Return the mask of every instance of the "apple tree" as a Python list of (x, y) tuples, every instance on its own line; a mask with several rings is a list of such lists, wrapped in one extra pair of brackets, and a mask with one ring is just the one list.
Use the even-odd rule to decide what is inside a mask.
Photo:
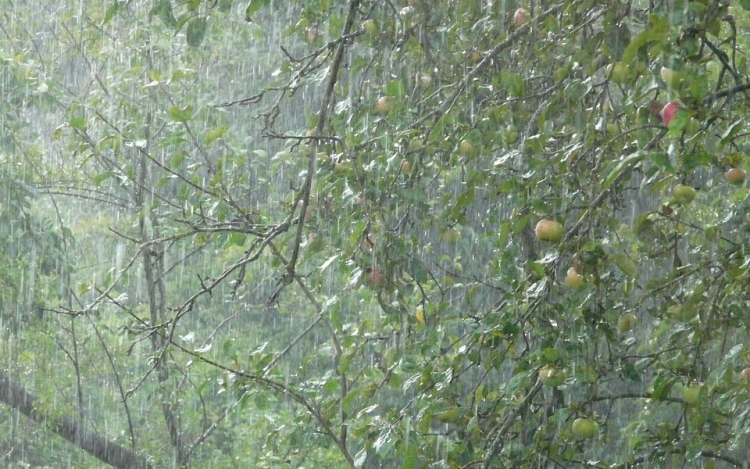
[(54, 330), (40, 328), (23, 365), (9, 363), (19, 376), (43, 355), (48, 368), (28, 374), (57, 381), (42, 390), (42, 410), (61, 392), (67, 404), (56, 410), (84, 426), (103, 415), (102, 432), (154, 465), (200, 466), (469, 468), (532, 467), (744, 467), (747, 456), (750, 350), (744, 345), (747, 325), (748, 137), (747, 1), (607, 2), (572, 0), (536, 3), (407, 0), (189, 1), (160, 0), (151, 2), (94, 2), (81, 11), (66, 10), (35, 38), (20, 26), (16, 33), (29, 41), (15, 57), (29, 95), (46, 100), (34, 120), (50, 137), (35, 161), (34, 183), (55, 203), (80, 200), (60, 210), (83, 249), (66, 251), (80, 265), (55, 302)]

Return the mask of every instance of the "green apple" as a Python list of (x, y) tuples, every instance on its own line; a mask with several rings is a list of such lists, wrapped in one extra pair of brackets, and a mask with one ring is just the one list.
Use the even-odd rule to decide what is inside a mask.
[(660, 74), (661, 79), (669, 86), (672, 87), (675, 83), (676, 75), (673, 69), (666, 67), (661, 67)]
[(628, 79), (628, 67), (620, 62), (616, 62), (608, 65), (606, 72), (610, 80), (615, 83), (621, 84), (625, 83)]
[(367, 36), (371, 38), (377, 36), (379, 29), (377, 25), (372, 19), (368, 19), (362, 23), (362, 27), (364, 30)]
[(551, 220), (540, 220), (535, 228), (535, 232), (537, 239), (541, 241), (558, 242), (562, 239), (564, 232), (563, 226), (559, 222)]
[(696, 406), (700, 403), (701, 397), (701, 392), (703, 387), (703, 383), (696, 383), (698, 382), (689, 384), (683, 388), (683, 396), (686, 403), (691, 406)]
[(599, 428), (598, 424), (595, 420), (586, 418), (577, 418), (573, 423), (571, 428), (573, 435), (579, 438), (586, 439), (590, 439), (595, 437), (599, 432)]
[(461, 237), (461, 233), (457, 229), (451, 228), (443, 231), (441, 236), (443, 240), (451, 244), (456, 244)]
[(637, 326), (638, 322), (638, 318), (632, 313), (627, 313), (620, 317), (618, 321), (618, 330), (623, 333), (633, 330)]
[(459, 152), (464, 155), (469, 156), (473, 155), (476, 153), (476, 149), (474, 145), (469, 141), (465, 139), (460, 142), (459, 147)]
[(577, 272), (575, 268), (571, 267), (568, 270), (566, 275), (564, 279), (565, 284), (570, 287), (576, 289), (581, 287), (584, 283), (584, 279), (582, 275)]
[(696, 195), (696, 191), (693, 187), (682, 184), (679, 184), (673, 188), (673, 195), (676, 201), (680, 203), (687, 204), (693, 201)]
[(555, 368), (549, 365), (548, 365), (541, 368), (538, 373), (539, 378), (543, 385), (550, 387), (557, 387), (563, 384), (565, 380), (565, 375), (564, 371)]
[(726, 178), (729, 183), (733, 185), (740, 185), (744, 184), (745, 180), (747, 177), (747, 172), (742, 168), (732, 168), (726, 172)]

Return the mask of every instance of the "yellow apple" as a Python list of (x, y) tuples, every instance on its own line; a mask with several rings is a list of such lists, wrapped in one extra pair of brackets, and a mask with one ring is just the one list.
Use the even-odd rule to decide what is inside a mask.
[(529, 11), (524, 8), (518, 8), (514, 13), (513, 17), (513, 21), (516, 26), (519, 27), (529, 22), (531, 18)]
[(744, 184), (745, 180), (747, 177), (747, 172), (742, 168), (732, 168), (726, 172), (726, 178), (729, 183), (733, 185), (740, 185)]
[(558, 242), (562, 239), (564, 232), (563, 226), (558, 221), (546, 220), (540, 220), (535, 228), (536, 238), (542, 241)]
[(584, 277), (579, 273), (578, 273), (574, 267), (568, 268), (568, 270), (566, 275), (564, 279), (565, 284), (570, 287), (575, 289), (579, 288), (583, 285), (584, 281)]
[(405, 160), (401, 162), (400, 166), (401, 172), (405, 174), (409, 174), (410, 173), (412, 169), (412, 164), (407, 160)]
[(741, 379), (744, 381), (750, 381), (750, 368), (746, 368), (744, 369), (743, 369), (740, 375)]
[(391, 110), (392, 106), (392, 99), (387, 96), (379, 98), (375, 104), (375, 111), (381, 114), (387, 114)]

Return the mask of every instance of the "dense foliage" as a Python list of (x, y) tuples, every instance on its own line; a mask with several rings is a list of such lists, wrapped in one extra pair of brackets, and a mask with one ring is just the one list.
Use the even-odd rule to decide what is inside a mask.
[(39, 6), (17, 2), (3, 11), (2, 32), (0, 215), (0, 322), (2, 337), (0, 460), (3, 466), (226, 467), (502, 468), (573, 467), (746, 467), (750, 426), (749, 270), (748, 113), (748, 1), (638, 2), (574, 0), (537, 4), (452, 0), (244, 1), (102, 1), (45, 3), (54, 14), (39, 16)]

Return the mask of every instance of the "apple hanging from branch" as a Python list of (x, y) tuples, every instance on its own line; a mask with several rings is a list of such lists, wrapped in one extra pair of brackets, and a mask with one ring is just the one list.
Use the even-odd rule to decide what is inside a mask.
[(518, 8), (515, 12), (513, 16), (513, 23), (518, 27), (528, 24), (531, 18), (529, 11), (524, 8)]
[(559, 222), (551, 220), (540, 220), (535, 228), (535, 232), (536, 236), (540, 241), (559, 242), (562, 238), (564, 234), (564, 230), (562, 225)]
[(665, 127), (669, 127), (670, 121), (671, 123), (680, 108), (679, 103), (673, 101), (664, 106), (659, 113), (662, 119), (662, 121)]

